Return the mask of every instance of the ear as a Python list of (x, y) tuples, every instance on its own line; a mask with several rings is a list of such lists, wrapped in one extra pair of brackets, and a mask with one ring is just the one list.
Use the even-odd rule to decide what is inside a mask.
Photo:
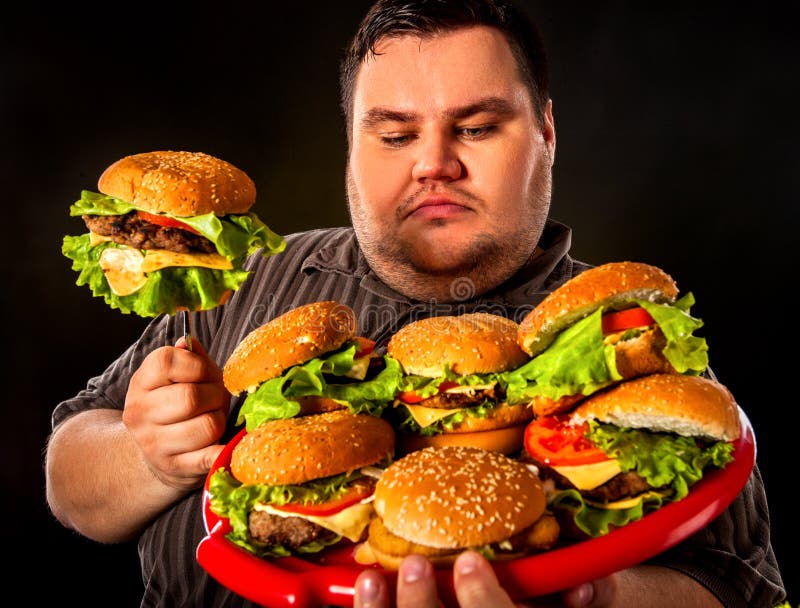
[(554, 161), (555, 150), (556, 144), (556, 138), (553, 114), (553, 104), (552, 99), (548, 100), (543, 116), (544, 118), (542, 129), (542, 137), (550, 153), (551, 165)]

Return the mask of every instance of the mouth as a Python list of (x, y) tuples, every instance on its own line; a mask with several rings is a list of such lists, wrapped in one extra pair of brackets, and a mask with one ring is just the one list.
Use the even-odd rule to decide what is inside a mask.
[(455, 217), (469, 211), (471, 209), (464, 204), (446, 195), (428, 195), (421, 200), (418, 204), (412, 205), (407, 212), (406, 217), (424, 220), (446, 219)]

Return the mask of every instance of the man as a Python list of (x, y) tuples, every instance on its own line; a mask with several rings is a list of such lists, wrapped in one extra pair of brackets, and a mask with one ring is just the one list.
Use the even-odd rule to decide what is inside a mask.
[[(145, 585), (144, 606), (245, 606), (249, 603), (218, 585), (196, 563), (193, 552), (203, 535), (200, 486), (224, 443), (235, 433), (236, 407), (222, 385), (219, 366), (252, 328), (302, 303), (333, 298), (357, 310), (360, 332), (383, 346), (395, 330), (417, 317), (488, 310), (518, 319), (554, 287), (588, 267), (569, 256), (570, 229), (548, 219), (555, 132), (544, 54), (538, 34), (517, 9), (501, 0), (379, 1), (366, 16), (342, 65), (342, 105), (347, 121), (348, 144), (347, 191), (353, 228), (317, 230), (288, 236), (286, 250), (279, 256), (248, 261), (254, 276), (224, 306), (194, 317), (195, 348), (190, 353), (178, 336), (177, 322), (167, 317), (156, 320), (129, 350), (81, 393), (57, 406), (47, 454), (47, 498), (60, 522), (95, 540), (111, 543), (138, 537)], [(564, 592), (560, 600), (571, 606), (769, 606), (785, 596), (771, 546), (762, 484), (757, 469), (740, 497), (709, 529), (649, 563)], [(470, 552), (458, 560), (454, 572), (461, 606), (512, 606), (484, 559)], [(437, 600), (431, 565), (414, 555), (401, 566), (397, 602), (400, 606), (436, 606)], [(389, 606), (386, 583), (377, 572), (366, 572), (356, 583), (356, 606)], [(162, 347), (165, 333), (177, 347)]]

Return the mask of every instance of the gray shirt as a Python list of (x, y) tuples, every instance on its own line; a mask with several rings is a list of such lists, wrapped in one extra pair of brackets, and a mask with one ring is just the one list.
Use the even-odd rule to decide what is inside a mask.
[[(358, 246), (352, 228), (319, 229), (286, 236), (287, 249), (279, 255), (267, 258), (256, 255), (249, 259), (246, 268), (253, 272), (246, 284), (221, 307), (192, 315), (194, 334), (221, 367), (239, 342), (252, 330), (294, 307), (315, 301), (334, 300), (349, 306), (358, 314), (358, 334), (376, 341), (378, 352), (384, 350), (390, 336), (402, 326), (419, 318), (483, 311), (501, 315), (519, 321), (552, 289), (590, 266), (570, 258), (571, 229), (550, 220), (533, 258), (515, 276), (494, 291), (475, 298), (472, 283), (466, 278), (451, 284), (456, 303), (412, 301), (385, 285), (370, 268)], [(728, 509), (701, 532), (671, 550), (654, 558), (652, 562), (682, 571), (708, 587), (727, 607), (772, 607), (784, 598), (783, 586), (770, 541), (769, 513), (761, 475), (756, 467), (745, 488)], [(194, 556), (198, 544), (205, 534), (201, 508), (201, 490), (195, 490), (165, 511), (144, 530), (138, 542), (145, 590), (141, 606), (245, 607), (254, 605), (221, 586), (199, 566)], [(76, 396), (57, 405), (52, 417), (53, 426), (79, 411), (104, 408), (123, 409), (129, 379), (148, 353), (160, 346), (174, 344), (182, 331), (177, 317), (162, 316), (150, 323), (138, 340)], [(233, 399), (224, 444), (241, 429), (235, 423), (242, 397)]]

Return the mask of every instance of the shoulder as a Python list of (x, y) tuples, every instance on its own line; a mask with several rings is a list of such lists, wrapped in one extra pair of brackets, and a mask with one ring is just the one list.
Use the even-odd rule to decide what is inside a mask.
[(285, 236), (286, 246), (283, 252), (267, 257), (258, 252), (252, 255), (245, 266), (246, 270), (258, 270), (266, 266), (273, 270), (276, 266), (289, 271), (297, 271), (309, 264), (316, 265), (343, 259), (351, 259), (359, 252), (353, 229), (349, 227), (333, 227), (316, 229), (292, 233)]

